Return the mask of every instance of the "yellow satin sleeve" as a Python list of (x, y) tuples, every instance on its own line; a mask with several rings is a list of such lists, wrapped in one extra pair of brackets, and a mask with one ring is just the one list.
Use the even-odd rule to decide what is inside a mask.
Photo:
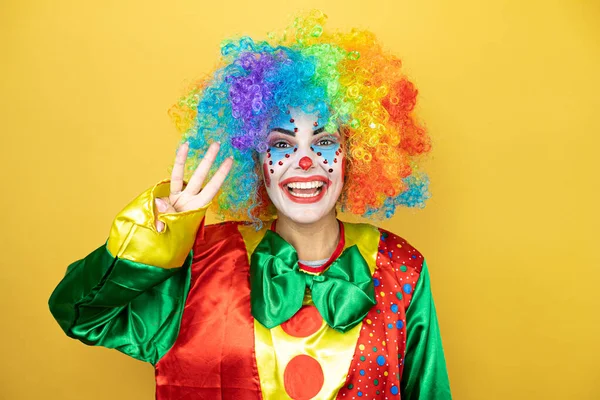
[[(108, 241), (107, 248), (113, 256), (148, 265), (165, 268), (174, 268), (182, 266), (186, 258), (191, 250), (195, 240), (196, 234), (202, 222), (209, 205), (198, 209), (177, 213), (169, 213), (161, 214), (155, 218), (155, 198), (160, 197), (168, 197), (170, 190), (170, 180), (163, 180), (142, 194), (135, 199), (118, 214), (113, 222)], [(165, 223), (165, 228), (161, 233), (156, 230), (156, 218)]]

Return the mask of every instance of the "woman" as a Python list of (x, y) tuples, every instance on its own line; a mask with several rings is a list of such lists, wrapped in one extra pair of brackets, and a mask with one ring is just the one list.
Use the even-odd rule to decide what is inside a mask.
[[(424, 257), (402, 238), (370, 225), (341, 222), (336, 217), (336, 205), (343, 211), (370, 218), (391, 217), (398, 205), (422, 206), (427, 196), (427, 177), (417, 172), (416, 158), (431, 148), (426, 131), (413, 120), (416, 91), (400, 70), (400, 60), (383, 51), (370, 32), (354, 30), (347, 34), (323, 32), (324, 14), (315, 12), (296, 20), (292, 28), (270, 42), (256, 42), (248, 38), (222, 44), (222, 64), (211, 77), (199, 83), (170, 111), (184, 135), (169, 181), (163, 181), (134, 200), (115, 219), (107, 243), (83, 259), (72, 264), (49, 300), (51, 311), (66, 334), (88, 344), (115, 348), (140, 360), (151, 362), (156, 368), (156, 391), (158, 399), (296, 399), (369, 398), (451, 399), (440, 336)], [(204, 213), (212, 206), (218, 214), (235, 221), (204, 227)], [(219, 165), (209, 182), (203, 185), (214, 163)], [(186, 166), (193, 172), (187, 185), (184, 180)]]

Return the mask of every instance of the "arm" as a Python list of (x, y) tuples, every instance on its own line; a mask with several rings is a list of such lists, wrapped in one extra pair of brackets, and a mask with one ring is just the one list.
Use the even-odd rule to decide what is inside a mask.
[(49, 301), (50, 310), (65, 333), (87, 344), (114, 348), (137, 359), (155, 363), (165, 354), (175, 341), (189, 286), (192, 244), (205, 213), (206, 207), (177, 214), (164, 214), (157, 217), (165, 223), (161, 233), (155, 228), (154, 199), (169, 191), (169, 181), (164, 181), (139, 196), (116, 217), (107, 243), (83, 259), (70, 265), (65, 276), (52, 294)]
[(66, 275), (52, 294), (49, 301), (51, 312), (65, 333), (88, 344), (115, 348), (135, 358), (155, 364), (170, 348), (176, 340), (190, 280), (191, 251), (197, 232), (201, 227), (205, 212), (230, 170), (233, 160), (229, 158), (223, 162), (206, 186), (202, 185), (219, 150), (217, 142), (211, 145), (185, 188), (183, 178), (188, 148), (187, 142), (179, 148), (170, 181), (161, 182), (138, 197), (116, 217), (107, 243), (83, 259), (70, 265)]
[(406, 314), (407, 322), (407, 339), (401, 387), (403, 399), (434, 400), (445, 400), (452, 399), (448, 378), (440, 333), (434, 304), (430, 288), (429, 274), (425, 261), (420, 276), (415, 288), (411, 302)]

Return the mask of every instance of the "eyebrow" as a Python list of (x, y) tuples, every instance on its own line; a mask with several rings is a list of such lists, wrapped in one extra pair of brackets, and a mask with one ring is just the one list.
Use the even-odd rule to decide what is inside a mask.
[(313, 135), (316, 135), (320, 133), (325, 131), (325, 127), (323, 127), (325, 126), (321, 127), (317, 129), (313, 132)]
[[(290, 130), (284, 129), (285, 128), (276, 127), (271, 130), (274, 131), (288, 135), (295, 137), (296, 135), (296, 133)], [(317, 135), (325, 131), (325, 127), (320, 127), (313, 132), (313, 135)]]
[(273, 128), (272, 131), (280, 132), (281, 133), (292, 136), (296, 136), (295, 132), (285, 129), (277, 127), (278, 128)]

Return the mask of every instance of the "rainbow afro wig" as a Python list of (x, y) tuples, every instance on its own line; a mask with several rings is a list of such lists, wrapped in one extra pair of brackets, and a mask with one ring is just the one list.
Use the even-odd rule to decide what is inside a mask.
[(349, 32), (330, 32), (324, 29), (326, 17), (320, 10), (295, 19), (292, 25), (281, 34), (270, 34), (266, 41), (256, 41), (248, 37), (223, 41), (220, 64), (213, 73), (197, 83), (168, 111), (190, 147), (188, 173), (194, 170), (211, 142), (221, 141), (221, 150), (214, 168), (230, 155), (236, 161), (213, 206), (216, 214), (228, 219), (257, 221), (271, 217), (275, 211), (266, 194), (257, 160), (257, 154), (266, 151), (269, 121), (292, 107), (316, 109), (329, 132), (338, 130), (344, 138), (347, 161), (344, 189), (338, 202), (340, 210), (364, 217), (390, 218), (398, 206), (422, 207), (429, 196), (427, 176), (417, 170), (417, 158), (431, 149), (430, 138), (424, 128), (415, 119), (413, 111), (416, 103), (417, 90), (402, 72), (400, 59), (385, 51), (370, 31), (353, 29)]

